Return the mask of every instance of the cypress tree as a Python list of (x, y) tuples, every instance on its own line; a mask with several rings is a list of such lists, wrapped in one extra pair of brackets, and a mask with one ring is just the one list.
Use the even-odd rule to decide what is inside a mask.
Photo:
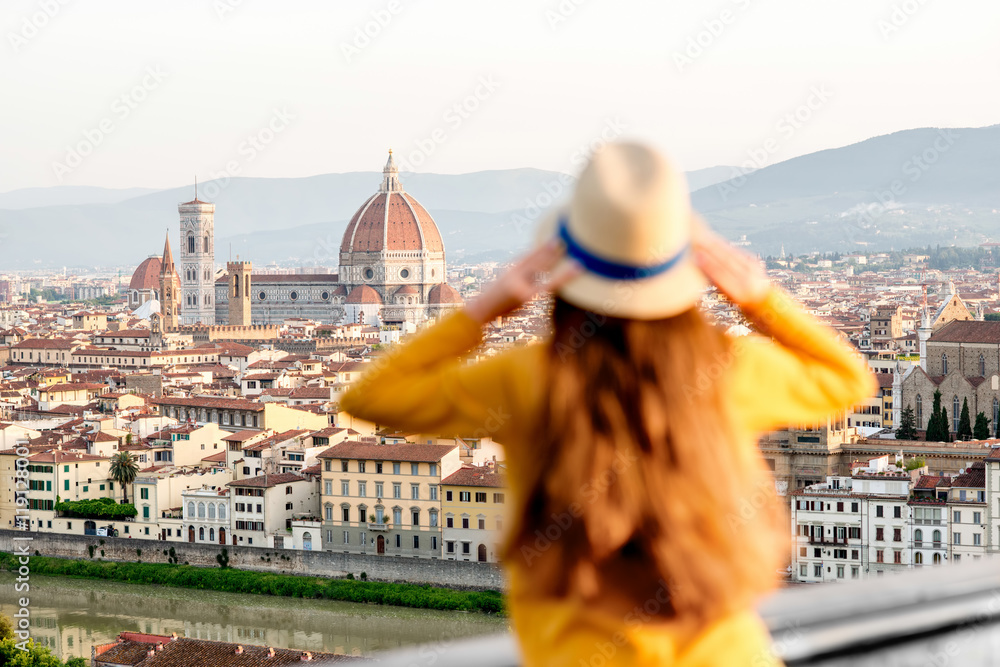
[(984, 412), (979, 412), (976, 417), (973, 437), (977, 440), (984, 440), (989, 438), (989, 421)]
[(962, 441), (971, 439), (973, 435), (973, 431), (967, 399), (964, 399), (959, 422), (959, 427), (957, 435), (957, 440)]
[(903, 440), (916, 440), (917, 436), (916, 429), (915, 417), (913, 409), (909, 405), (902, 410), (899, 426), (896, 432), (896, 438)]

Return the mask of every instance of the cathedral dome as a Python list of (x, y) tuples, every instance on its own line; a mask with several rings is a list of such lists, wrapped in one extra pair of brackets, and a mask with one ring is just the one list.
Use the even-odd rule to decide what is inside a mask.
[(438, 284), (431, 288), (428, 295), (428, 302), (433, 305), (444, 304), (460, 304), (464, 303), (462, 298), (458, 292), (448, 284)]
[(352, 217), (342, 239), (341, 252), (426, 251), (436, 253), (444, 252), (444, 248), (440, 233), (430, 214), (410, 195), (404, 191), (399, 181), (397, 168), (390, 151), (388, 160), (383, 170), (383, 181), (378, 192), (367, 199)]
[(347, 297), (346, 304), (375, 304), (382, 305), (382, 299), (375, 289), (367, 285), (361, 285), (354, 288)]
[(160, 256), (151, 256), (142, 262), (137, 268), (133, 274), (129, 286), (129, 290), (159, 290), (159, 277), (162, 264)]
[(393, 294), (393, 296), (406, 296), (419, 295), (421, 291), (412, 285), (405, 285), (397, 289)]

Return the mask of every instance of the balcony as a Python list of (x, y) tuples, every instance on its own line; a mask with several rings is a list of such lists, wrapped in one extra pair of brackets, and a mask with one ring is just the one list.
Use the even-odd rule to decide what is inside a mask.
[(370, 522), (367, 524), (368, 530), (375, 531), (389, 531), (389, 524), (387, 523)]
[[(960, 665), (972, 667), (1000, 666), (1000, 656), (992, 645), (1000, 630), (1000, 569), (996, 560), (986, 559), (975, 563), (910, 570), (878, 579), (861, 580), (837, 584), (810, 585), (780, 591), (761, 604), (760, 611), (773, 636), (775, 653), (790, 667), (879, 667), (883, 665)], [(515, 667), (521, 664), (516, 644), (510, 636), (497, 636), (389, 652), (380, 656), (380, 664), (387, 667), (413, 665), (419, 656), (433, 655), (435, 667)]]

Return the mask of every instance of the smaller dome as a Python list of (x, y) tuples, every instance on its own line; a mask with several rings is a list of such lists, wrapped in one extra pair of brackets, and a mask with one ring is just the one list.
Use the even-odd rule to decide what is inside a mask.
[(420, 291), (416, 287), (412, 285), (405, 285), (396, 290), (393, 295), (396, 296), (419, 295)]
[(347, 296), (347, 291), (345, 285), (339, 285), (331, 291), (331, 296)]
[(440, 304), (463, 304), (464, 302), (462, 298), (458, 292), (448, 284), (439, 284), (432, 287), (428, 296), (428, 302), (433, 305)]
[(159, 290), (159, 276), (161, 271), (162, 261), (160, 256), (150, 256), (139, 265), (133, 274), (129, 286), (129, 290)]
[(382, 299), (375, 289), (367, 285), (361, 285), (354, 288), (347, 297), (346, 303), (351, 304), (373, 304), (382, 305)]

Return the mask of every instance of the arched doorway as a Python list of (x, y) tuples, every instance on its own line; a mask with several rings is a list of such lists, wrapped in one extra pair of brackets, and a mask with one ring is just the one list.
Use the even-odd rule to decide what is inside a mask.
[(224, 545), (226, 544), (226, 529), (224, 528), (220, 528), (219, 535), (219, 544)]
[(190, 526), (188, 530), (188, 541), (192, 543), (195, 542), (195, 531), (193, 526)]
[(385, 553), (385, 540), (383, 535), (378, 535), (377, 540), (377, 554), (381, 555)]
[(91, 520), (87, 520), (84, 524), (84, 535), (96, 535), (97, 531), (96, 522)]
[(487, 562), (487, 548), (485, 544), (480, 544), (478, 547), (478, 562)]
[(303, 535), (303, 550), (312, 550), (312, 542), (311, 533), (305, 532)]

